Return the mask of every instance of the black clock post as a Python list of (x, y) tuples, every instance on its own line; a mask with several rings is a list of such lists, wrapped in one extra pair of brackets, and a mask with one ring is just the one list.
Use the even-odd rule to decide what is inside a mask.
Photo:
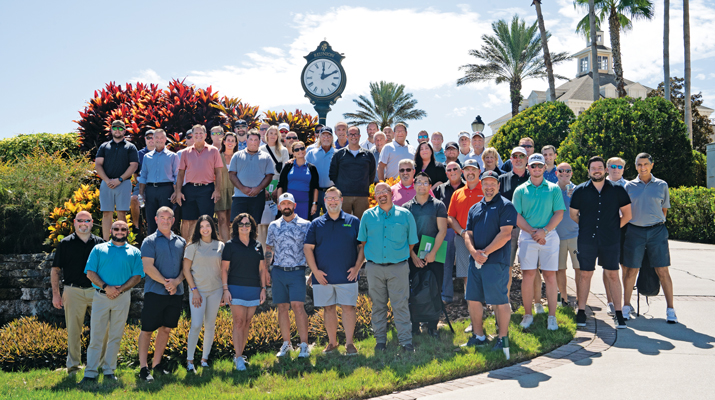
[(307, 63), (301, 74), (301, 83), (307, 97), (313, 105), (318, 115), (320, 124), (325, 125), (327, 113), (331, 110), (330, 106), (334, 104), (341, 96), (345, 88), (346, 82), (346, 76), (343, 68), (341, 62), (345, 57), (340, 53), (334, 51), (327, 41), (322, 41), (314, 51), (305, 56)]

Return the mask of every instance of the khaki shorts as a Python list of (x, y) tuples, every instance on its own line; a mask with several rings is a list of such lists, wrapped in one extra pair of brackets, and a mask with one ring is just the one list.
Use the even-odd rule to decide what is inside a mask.
[(558, 269), (563, 270), (567, 269), (567, 259), (569, 255), (574, 269), (580, 269), (579, 262), (577, 256), (578, 251), (577, 244), (577, 238), (573, 238), (571, 239), (561, 240), (559, 248), (559, 264)]

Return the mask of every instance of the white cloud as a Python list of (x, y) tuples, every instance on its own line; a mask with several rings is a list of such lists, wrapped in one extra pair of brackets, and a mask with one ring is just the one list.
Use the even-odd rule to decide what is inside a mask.
[(158, 73), (151, 69), (146, 69), (140, 71), (138, 76), (129, 79), (129, 82), (156, 83), (155, 84), (165, 85), (166, 81), (160, 77)]
[(704, 80), (706, 79), (706, 75), (702, 73), (699, 74), (694, 77), (699, 80)]
[(466, 106), (462, 107), (454, 108), (451, 113), (447, 114), (447, 117), (462, 117), (466, 115), (468, 111), (475, 110), (475, 108), (471, 106)]

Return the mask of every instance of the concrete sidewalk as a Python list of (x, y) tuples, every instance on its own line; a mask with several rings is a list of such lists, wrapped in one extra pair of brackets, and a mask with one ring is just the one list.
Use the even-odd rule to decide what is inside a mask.
[[(715, 245), (708, 245), (670, 241), (671, 261), (671, 274), (674, 284), (675, 308), (680, 324), (672, 325), (665, 323), (665, 301), (662, 295), (650, 299), (649, 304), (641, 297), (640, 317), (628, 322), (628, 329), (614, 330), (612, 319), (605, 314), (605, 295), (599, 271), (594, 276), (588, 305), (592, 315), (586, 328), (580, 328), (576, 339), (570, 344), (549, 354), (521, 364), (475, 376), (381, 397), (385, 399), (410, 399), (451, 400), (483, 398), (509, 398), (513, 396), (527, 396), (531, 399), (577, 398), (582, 399), (646, 399), (715, 398), (715, 381), (711, 372), (715, 363), (715, 319), (711, 319), (715, 306)], [(635, 292), (632, 303), (636, 303)]]

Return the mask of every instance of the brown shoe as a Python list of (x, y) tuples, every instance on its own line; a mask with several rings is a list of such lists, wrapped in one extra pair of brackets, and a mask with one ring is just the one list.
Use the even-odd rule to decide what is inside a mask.
[(325, 354), (331, 353), (337, 349), (338, 347), (338, 345), (332, 345), (329, 343), (328, 343), (322, 352)]
[(358, 351), (354, 345), (355, 344), (348, 344), (344, 347), (346, 348), (346, 352), (345, 355), (348, 356), (353, 356), (358, 355)]

